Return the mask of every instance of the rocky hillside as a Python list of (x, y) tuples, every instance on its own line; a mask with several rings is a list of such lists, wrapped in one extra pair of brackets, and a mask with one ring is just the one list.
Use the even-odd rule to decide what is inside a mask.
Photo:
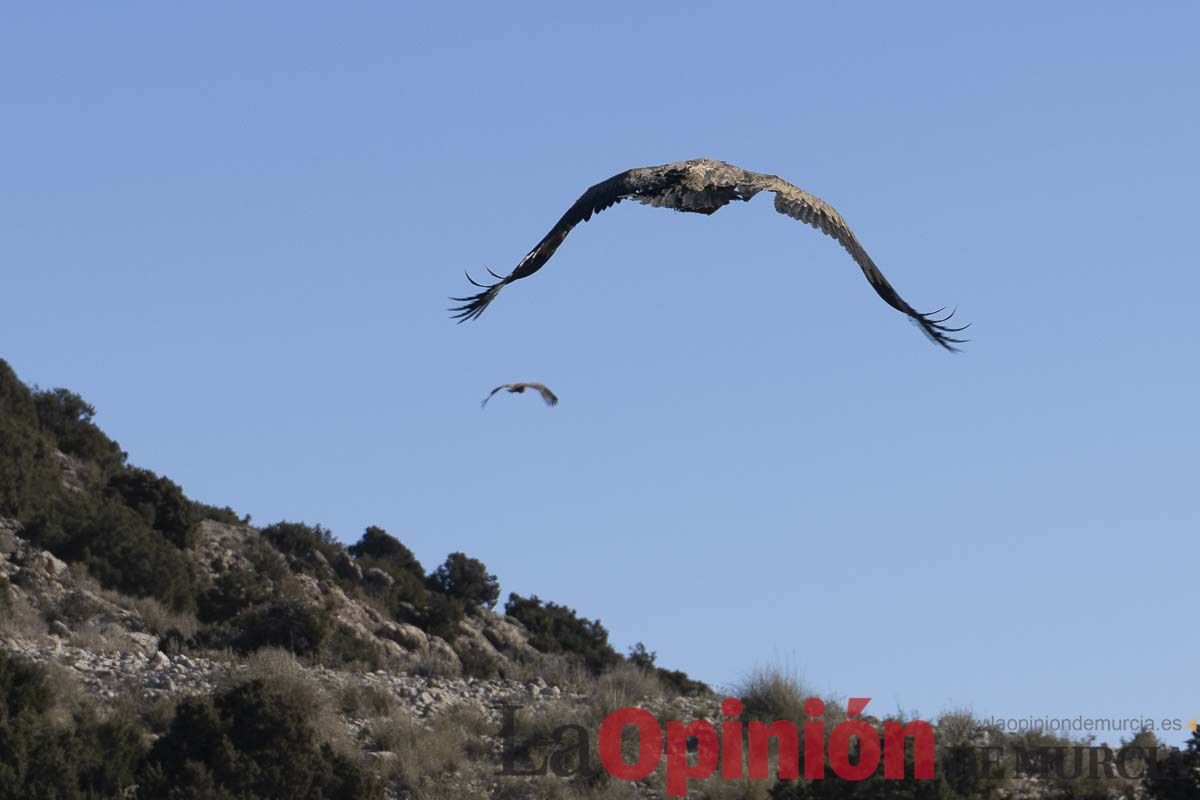
[[(360, 758), (381, 781), (385, 796), (490, 796), (508, 784), (506, 796), (537, 796), (556, 780), (562, 793), (572, 784), (550, 775), (547, 779), (510, 778), (507, 784), (493, 774), (502, 763), (503, 708), (519, 707), (519, 719), (536, 730), (552, 722), (585, 721), (600, 709), (594, 703), (640, 703), (669, 719), (717, 718), (717, 701), (709, 692), (693, 691), (690, 698), (669, 690), (645, 670), (627, 664), (598, 677), (590, 674), (580, 660), (540, 652), (530, 644), (531, 635), (518, 620), (480, 608), (458, 621), (450, 640), (388, 617), (362, 597), (350, 597), (339, 584), (338, 570), (358, 581), (387, 583), (351, 560), (315, 561), (315, 571), (293, 572), (281, 554), (272, 573), (287, 580), (290, 600), (315, 613), (325, 611), (341, 635), (356, 642), (346, 649), (379, 659), (378, 669), (367, 663), (327, 665), (269, 645), (242, 654), (232, 649), (210, 649), (199, 643), (199, 624), (151, 599), (130, 597), (101, 586), (92, 576), (28, 542), (18, 521), (0, 518), (0, 654), (46, 669), (59, 691), (106, 710), (129, 709), (143, 721), (149, 743), (158, 738), (152, 718), (188, 698), (205, 698), (253, 680), (287, 684), (307, 694), (322, 726), (319, 735)], [(262, 561), (260, 533), (249, 526), (202, 520), (189, 553), (203, 571), (205, 587), (220, 585), (221, 578)], [(652, 782), (626, 787), (637, 796), (659, 796)], [(490, 676), (469, 675), (463, 664), (487, 664)], [(428, 753), (397, 752), (402, 744)]]
[[(6, 593), (0, 602), (8, 611), (2, 636), (7, 648), (42, 658), (78, 650), (79, 664), (98, 664), (95, 669), (80, 666), (90, 682), (105, 683), (106, 677), (127, 687), (141, 679), (140, 689), (150, 693), (174, 691), (172, 674), (179, 676), (185, 688), (212, 690), (208, 674), (221, 669), (214, 661), (194, 654), (212, 652), (202, 644), (199, 623), (148, 598), (134, 598), (104, 588), (83, 569), (74, 568), (22, 538), (22, 526), (15, 520), (0, 518), (0, 585)], [(284, 556), (273, 554), (277, 561), (272, 574), (285, 576), (287, 588), (268, 582), (264, 595), (285, 594), (304, 614), (325, 615), (336, 632), (326, 635), (353, 640), (346, 648), (370, 660), (351, 665), (356, 673), (374, 673), (367, 666), (385, 663), (390, 672), (440, 676), (463, 676), (463, 663), (485, 664), (494, 676), (521, 676), (538, 672), (545, 657), (529, 644), (529, 635), (519, 621), (482, 608), (457, 621), (451, 641), (385, 615), (364, 597), (349, 597), (335, 579), (334, 569), (317, 554), (315, 573), (291, 571)], [(222, 578), (251, 568), (263, 558), (258, 532), (249, 526), (200, 521), (190, 554), (203, 576), (204, 592), (220, 584)], [(387, 583), (391, 578), (375, 568), (366, 573), (348, 556), (337, 565), (359, 582)]]
[[(806, 723), (805, 690), (789, 675), (768, 669), (727, 690), (743, 705), (727, 715), (710, 687), (656, 664), (655, 654), (640, 644), (624, 655), (613, 650), (603, 624), (553, 602), (511, 594), (499, 609), (499, 583), (481, 562), (457, 551), (429, 572), (402, 542), (380, 527), (369, 527), (348, 547), (321, 526), (284, 521), (256, 528), (232, 510), (196, 503), (172, 480), (129, 464), (125, 452), (93, 423), (93, 408), (69, 390), (30, 390), (0, 360), (0, 798), (171, 798), (189, 800), (436, 798), (655, 798), (667, 796), (670, 757), (639, 781), (615, 780), (602, 767), (598, 748), (601, 723), (614, 710), (637, 705), (661, 723), (701, 721), (717, 730), (729, 719)], [(1081, 744), (1038, 734), (1012, 736), (980, 724), (967, 713), (951, 713), (937, 720), (937, 779), (928, 781), (904, 779), (781, 781), (713, 776), (688, 780), (689, 797), (800, 800), (1076, 798), (1200, 798), (1200, 782), (1023, 775), (1014, 748), (1069, 748)], [(1200, 734), (1187, 752), (1171, 755), (1182, 774), (1200, 773)], [(974, 767), (982, 747), (1000, 747), (999, 771), (985, 777)], [(704, 772), (700, 738), (689, 735), (682, 769)], [(830, 728), (846, 721), (845, 708), (827, 697), (823, 721)], [(639, 757), (637, 737), (624, 736), (620, 748), (630, 763)], [(1125, 745), (1154, 746), (1154, 736), (1146, 731)], [(866, 715), (862, 720), (879, 732), (883, 721)]]
[[(600, 770), (595, 736), (606, 713), (635, 704), (662, 720), (704, 720), (718, 727), (723, 720), (718, 696), (692, 686), (686, 695), (647, 666), (627, 659), (596, 675), (579, 656), (539, 652), (521, 621), (480, 607), (459, 621), (450, 639), (389, 618), (366, 599), (348, 594), (337, 578), (339, 570), (365, 582), (386, 582), (355, 563), (315, 559), (318, 578), (306, 567), (297, 573), (281, 554), (271, 571), (293, 602), (314, 612), (325, 611), (353, 653), (372, 652), (380, 663), (322, 663), (319, 650), (309, 659), (270, 644), (247, 651), (204, 646), (201, 624), (153, 599), (131, 597), (103, 587), (85, 571), (28, 542), (18, 521), (0, 518), (0, 688), (6, 659), (41, 670), (64, 716), (128, 719), (141, 762), (183, 731), (175, 730), (190, 704), (217, 704), (244, 686), (261, 684), (293, 703), (316, 741), (354, 763), (367, 783), (343, 794), (327, 786), (321, 796), (411, 798), (666, 798), (665, 769), (637, 782), (612, 781)], [(1144, 784), (1134, 781), (1063, 782), (1002, 772), (1000, 781), (966, 781), (959, 793), (946, 781), (955, 749), (1005, 745), (1006, 736), (960, 713), (939, 720), (940, 781), (896, 795), (893, 785), (874, 793), (852, 783), (857, 797), (1006, 798), (1148, 798)], [(189, 551), (211, 590), (224, 577), (263, 561), (261, 533), (247, 525), (202, 521)], [(801, 689), (779, 674), (764, 672), (737, 688), (750, 719), (800, 719)], [(804, 783), (709, 779), (690, 782), (689, 797), (799, 800)], [(131, 766), (121, 797), (158, 797), (137, 767)], [(497, 775), (506, 766), (527, 773), (557, 754), (570, 775)], [(589, 733), (582, 764), (577, 741), (559, 732), (572, 724)], [(512, 709), (513, 737), (505, 754), (505, 709)], [(487, 664), (490, 675), (470, 675), (470, 664)], [(844, 719), (844, 712), (830, 701), (830, 723)], [(217, 791), (179, 797), (225, 798)], [(268, 791), (246, 797), (277, 796)]]

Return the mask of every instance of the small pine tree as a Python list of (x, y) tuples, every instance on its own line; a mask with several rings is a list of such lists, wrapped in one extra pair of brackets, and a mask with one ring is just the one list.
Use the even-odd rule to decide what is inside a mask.
[(380, 597), (394, 618), (406, 622), (413, 621), (412, 610), (425, 607), (428, 602), (424, 569), (411, 550), (380, 527), (370, 526), (364, 532), (360, 540), (348, 548), (348, 553), (357, 560), (364, 571), (373, 568), (380, 570), (392, 579), (389, 586), (373, 585), (368, 590)]
[(634, 665), (644, 670), (649, 670), (655, 666), (656, 652), (648, 651), (644, 643), (638, 642), (630, 648), (627, 660)]
[(466, 610), (470, 611), (482, 607), (493, 608), (498, 600), (500, 591), (496, 576), (488, 573), (485, 565), (479, 560), (471, 558), (460, 552), (450, 553), (447, 559), (429, 578), (429, 588), (448, 597), (462, 602)]
[(53, 390), (35, 391), (33, 395), (36, 412), (41, 428), (53, 436), (59, 449), (83, 460), (97, 464), (104, 473), (108, 474), (121, 468), (125, 463), (127, 455), (92, 422), (96, 410), (79, 395), (64, 388), (58, 388)]
[(364, 532), (359, 541), (348, 548), (348, 552), (356, 558), (369, 558), (387, 564), (404, 571), (414, 574), (424, 580), (425, 575), (423, 567), (409, 548), (382, 528), (370, 525)]

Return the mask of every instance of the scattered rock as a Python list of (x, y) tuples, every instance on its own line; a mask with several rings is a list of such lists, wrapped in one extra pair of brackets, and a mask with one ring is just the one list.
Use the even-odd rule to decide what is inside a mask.
[(364, 575), (362, 570), (352, 556), (344, 550), (339, 550), (333, 562), (333, 569), (338, 576), (356, 583), (362, 583)]
[(370, 567), (361, 573), (364, 580), (378, 590), (382, 591), (391, 588), (395, 582), (394, 578), (378, 567)]

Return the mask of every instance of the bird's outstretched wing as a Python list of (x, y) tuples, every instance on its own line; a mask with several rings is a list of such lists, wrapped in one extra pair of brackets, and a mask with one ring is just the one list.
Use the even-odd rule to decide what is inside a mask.
[(527, 386), (538, 391), (546, 404), (550, 406), (555, 406), (558, 402), (558, 398), (549, 388), (542, 384), (538, 383), (528, 383)]
[(485, 407), (490, 399), (497, 393), (504, 389), (510, 387), (509, 383), (504, 385), (498, 386), (491, 391), (481, 402), (481, 408)]
[(870, 284), (886, 303), (912, 318), (930, 339), (950, 351), (957, 351), (956, 345), (967, 341), (950, 336), (969, 326), (948, 326), (944, 324), (953, 316), (954, 310), (939, 318), (944, 309), (925, 313), (917, 311), (901, 298), (870, 257), (839, 213), (822, 200), (775, 176), (748, 173), (751, 177), (749, 183), (755, 190), (772, 191), (775, 195), (775, 209), (781, 213), (806, 223), (837, 240), (859, 266)]
[(471, 296), (450, 299), (464, 304), (451, 309), (454, 318), (460, 322), (478, 317), (487, 307), (505, 285), (533, 274), (547, 262), (575, 226), (624, 199), (653, 191), (659, 183), (654, 180), (653, 169), (636, 169), (622, 172), (589, 188), (568, 210), (535, 247), (523, 258), (509, 275), (503, 277), (487, 269), (497, 281), (491, 284), (478, 283), (467, 273), (468, 280), (483, 291)]

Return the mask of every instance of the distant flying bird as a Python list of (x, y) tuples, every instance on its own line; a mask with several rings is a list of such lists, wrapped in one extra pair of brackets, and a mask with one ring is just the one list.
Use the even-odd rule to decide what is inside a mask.
[(522, 393), (527, 389), (535, 390), (540, 393), (546, 404), (550, 406), (555, 406), (558, 402), (557, 396), (547, 387), (541, 383), (521, 382), (501, 385), (492, 390), (489, 394), (481, 403), (481, 408), (486, 406), (491, 397), (502, 390), (506, 390), (510, 393)]
[(938, 318), (943, 309), (927, 313), (918, 312), (902, 299), (885, 278), (837, 211), (820, 199), (775, 176), (751, 172), (728, 163), (709, 159), (697, 159), (658, 166), (635, 168), (620, 173), (589, 188), (568, 210), (544, 238), (525, 256), (508, 276), (503, 277), (487, 269), (498, 282), (491, 284), (478, 283), (467, 274), (468, 281), (484, 290), (472, 296), (450, 299), (465, 304), (450, 310), (460, 322), (478, 317), (506, 285), (536, 272), (547, 262), (577, 224), (625, 199), (631, 199), (647, 205), (710, 215), (733, 200), (748, 201), (761, 191), (774, 192), (777, 211), (813, 226), (838, 241), (849, 253), (880, 297), (891, 306), (912, 318), (931, 339), (948, 350), (965, 341), (948, 336), (967, 328), (945, 326), (954, 312)]

